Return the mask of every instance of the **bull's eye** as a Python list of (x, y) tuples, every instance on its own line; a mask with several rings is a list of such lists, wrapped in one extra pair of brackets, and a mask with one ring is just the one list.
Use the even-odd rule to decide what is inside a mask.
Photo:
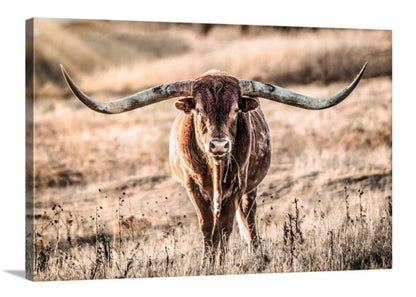
[(239, 108), (235, 108), (234, 112), (235, 110), (235, 113), (237, 113), (239, 112)]
[(196, 108), (195, 110), (196, 114), (196, 118), (199, 120), (197, 121), (204, 122), (204, 115), (202, 111), (200, 109)]

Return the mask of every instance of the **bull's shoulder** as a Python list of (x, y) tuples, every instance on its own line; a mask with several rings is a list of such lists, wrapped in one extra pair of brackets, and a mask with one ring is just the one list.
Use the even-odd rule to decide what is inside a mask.
[(250, 190), (255, 188), (263, 179), (266, 176), (270, 166), (271, 158), (271, 142), (269, 128), (266, 121), (264, 116), (260, 108), (259, 108), (252, 112), (251, 111), (250, 119), (252, 128), (251, 131), (252, 134), (251, 137), (252, 140), (248, 169), (247, 189)]
[(262, 111), (260, 105), (258, 108), (250, 113), (251, 115), (251, 124), (253, 128), (254, 131), (260, 130), (262, 131), (264, 130), (269, 131), (269, 128), (264, 115)]
[(193, 120), (191, 115), (179, 114), (171, 128), (170, 146), (169, 150), (170, 164), (173, 172), (179, 179), (184, 175), (179, 172), (183, 172), (187, 175), (197, 176), (198, 175), (206, 175), (208, 170), (205, 158), (203, 153), (198, 146), (196, 141), (195, 130), (193, 124)]

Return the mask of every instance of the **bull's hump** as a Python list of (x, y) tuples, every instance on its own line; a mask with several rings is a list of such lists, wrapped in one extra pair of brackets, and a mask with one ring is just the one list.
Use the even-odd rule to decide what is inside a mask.
[(225, 76), (223, 75), (228, 76), (230, 76), (227, 72), (216, 69), (211, 69), (207, 71), (201, 75), (201, 77), (209, 75), (214, 76)]
[(202, 74), (203, 75), (214, 74), (222, 72), (221, 70), (215, 69), (211, 69)]

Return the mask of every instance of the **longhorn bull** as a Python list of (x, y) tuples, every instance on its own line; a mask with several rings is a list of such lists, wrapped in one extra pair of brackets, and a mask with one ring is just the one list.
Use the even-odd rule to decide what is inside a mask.
[(223, 255), (236, 217), (241, 235), (251, 247), (256, 248), (260, 242), (255, 223), (257, 187), (266, 175), (270, 165), (271, 147), (269, 129), (261, 109), (258, 97), (306, 109), (325, 109), (338, 104), (352, 92), (362, 77), (367, 64), (365, 64), (351, 84), (335, 96), (324, 99), (319, 99), (299, 94), (278, 86), (255, 81), (238, 79), (224, 72), (216, 71), (207, 72), (194, 80), (180, 81), (151, 88), (119, 100), (106, 103), (97, 101), (87, 95), (78, 88), (61, 64), (62, 73), (69, 87), (77, 98), (94, 111), (109, 114), (121, 113), (172, 98), (176, 98), (175, 107), (181, 112), (177, 117), (171, 129), (170, 142), (170, 165), (173, 173), (186, 190), (196, 210), (203, 239), (203, 259), (213, 259), (218, 250)]

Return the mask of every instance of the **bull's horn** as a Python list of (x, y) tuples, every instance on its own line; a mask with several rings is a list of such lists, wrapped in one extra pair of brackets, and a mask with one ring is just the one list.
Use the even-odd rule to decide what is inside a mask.
[(242, 94), (246, 96), (260, 97), (282, 103), (308, 109), (326, 109), (339, 103), (351, 93), (357, 85), (362, 77), (367, 64), (366, 62), (357, 76), (351, 84), (342, 91), (336, 95), (325, 99), (319, 99), (299, 94), (277, 86), (249, 80), (240, 80), (239, 82)]
[(165, 84), (142, 91), (130, 96), (111, 102), (99, 102), (88, 96), (77, 87), (63, 66), (64, 65), (60, 65), (62, 72), (67, 84), (75, 96), (88, 107), (98, 112), (108, 114), (113, 114), (125, 112), (151, 104), (159, 102), (167, 99), (184, 96), (190, 96), (191, 94), (192, 81), (180, 81), (168, 84)]

